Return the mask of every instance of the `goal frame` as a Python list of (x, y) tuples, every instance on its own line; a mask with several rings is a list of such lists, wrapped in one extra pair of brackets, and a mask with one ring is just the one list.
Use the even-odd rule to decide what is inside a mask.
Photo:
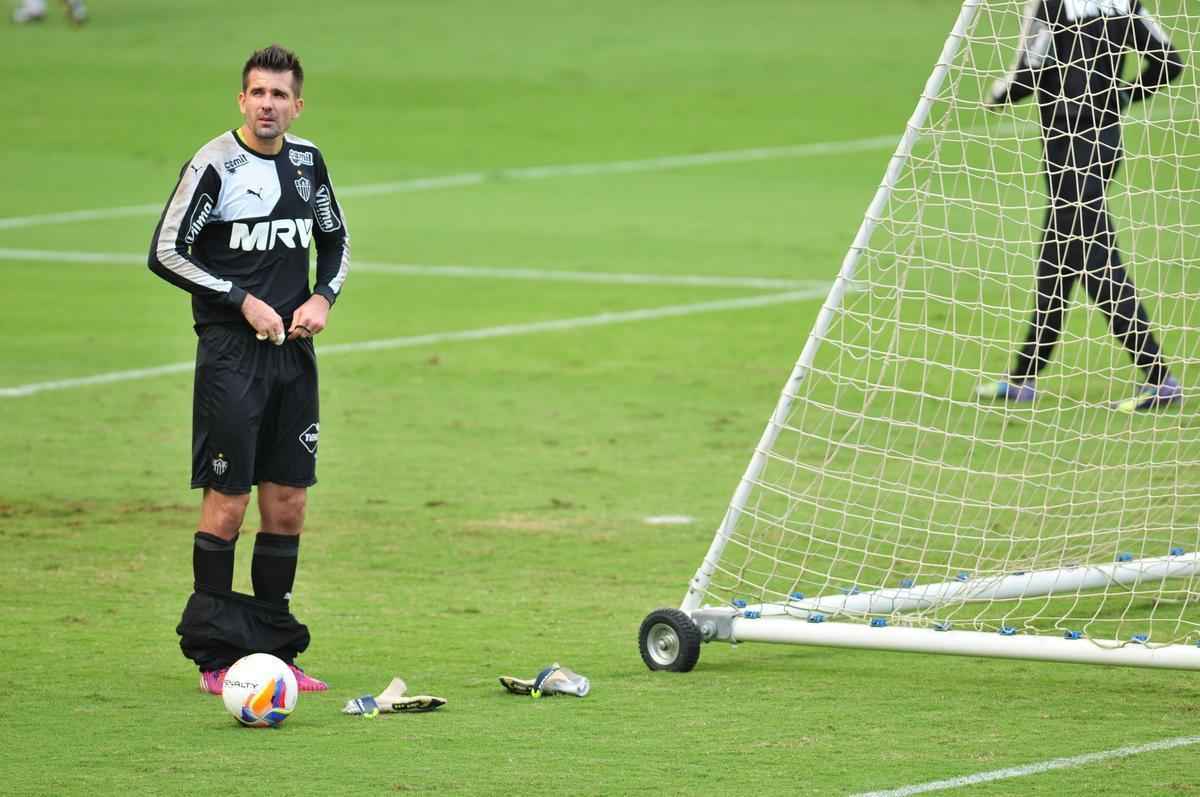
[(1133, 585), (1200, 573), (1200, 554), (1173, 551), (1171, 556), (1128, 560), (1112, 564), (1018, 573), (970, 582), (958, 581), (848, 595), (822, 596), (779, 604), (709, 606), (701, 604), (726, 547), (817, 354), (853, 284), (856, 269), (916, 143), (950, 69), (965, 40), (968, 29), (985, 0), (964, 0), (957, 18), (847, 254), (725, 514), (678, 610), (660, 609), (648, 616), (642, 626), (640, 643), (644, 660), (652, 669), (689, 670), (696, 663), (700, 641), (761, 642), (1174, 669), (1200, 669), (1200, 646), (1180, 644), (1155, 645), (1144, 639), (1100, 641), (1067, 629), (1060, 637), (1016, 633), (1016, 629), (1002, 628), (997, 632), (889, 625), (879, 618), (871, 623), (826, 622), (825, 612), (875, 614), (930, 607), (951, 601), (1021, 598), (1069, 593), (1084, 587), (1111, 584)]

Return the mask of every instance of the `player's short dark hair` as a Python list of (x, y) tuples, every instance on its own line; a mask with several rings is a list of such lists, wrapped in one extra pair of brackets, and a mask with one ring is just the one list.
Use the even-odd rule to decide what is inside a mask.
[(247, 87), (249, 72), (255, 69), (276, 73), (292, 72), (296, 97), (300, 97), (303, 83), (303, 69), (299, 59), (295, 53), (277, 44), (273, 44), (268, 47), (255, 51), (246, 62), (242, 72), (242, 87), (244, 92)]

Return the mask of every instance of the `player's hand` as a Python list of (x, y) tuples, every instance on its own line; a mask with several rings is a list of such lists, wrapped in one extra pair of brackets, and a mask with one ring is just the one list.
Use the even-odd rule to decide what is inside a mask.
[(313, 337), (325, 329), (330, 305), (326, 298), (318, 294), (314, 294), (294, 312), (291, 325), (288, 331), (288, 341), (303, 337)]
[(269, 339), (276, 345), (282, 345), (285, 338), (282, 319), (270, 305), (247, 293), (241, 307), (242, 314), (250, 325), (254, 329), (259, 340), (265, 340)]
[(1007, 92), (1007, 86), (1005, 81), (997, 79), (993, 83), (989, 91), (985, 93), (983, 100), (984, 107), (994, 110), (1004, 105)]

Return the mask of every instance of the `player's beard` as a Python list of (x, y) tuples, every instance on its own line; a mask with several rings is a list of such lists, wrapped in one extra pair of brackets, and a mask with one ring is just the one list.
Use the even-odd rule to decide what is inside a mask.
[(274, 140), (284, 133), (284, 128), (278, 119), (266, 121), (262, 120), (255, 122), (253, 129), (256, 137), (262, 140)]

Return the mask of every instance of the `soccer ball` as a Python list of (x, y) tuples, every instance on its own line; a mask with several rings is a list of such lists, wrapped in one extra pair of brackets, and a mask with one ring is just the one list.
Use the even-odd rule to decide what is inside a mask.
[(222, 695), (225, 707), (243, 725), (254, 727), (274, 727), (280, 725), (295, 709), (299, 692), (294, 674), (284, 662), (275, 656), (264, 653), (256, 653), (241, 658), (228, 669), (224, 678)]

